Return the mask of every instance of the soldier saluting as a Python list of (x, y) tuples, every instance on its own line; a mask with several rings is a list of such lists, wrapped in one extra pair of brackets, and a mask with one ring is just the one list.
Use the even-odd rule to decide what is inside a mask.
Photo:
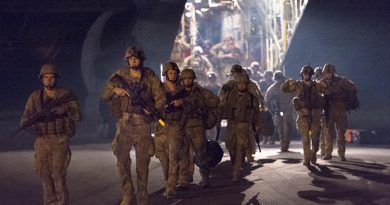
[(35, 140), (35, 155), (36, 171), (40, 178), (42, 184), (43, 194), (43, 200), (44, 204), (60, 204), (67, 205), (69, 200), (68, 191), (66, 183), (66, 175), (68, 166), (71, 158), (71, 154), (69, 144), (69, 138), (75, 134), (75, 130), (74, 121), (81, 121), (81, 114), (76, 97), (67, 89), (57, 87), (57, 80), (61, 77), (57, 71), (57, 66), (53, 64), (44, 64), (41, 68), (39, 77), (43, 85), (42, 89), (36, 90), (31, 94), (27, 101), (20, 123), (21, 127), (31, 126), (32, 133), (37, 136)]
[(302, 137), (302, 141), (304, 154), (304, 160), (303, 164), (306, 166), (310, 166), (310, 163), (315, 164), (317, 159), (316, 154), (319, 149), (319, 137), (321, 126), (320, 122), (321, 114), (323, 107), (320, 92), (323, 92), (324, 87), (319, 84), (311, 79), (314, 74), (314, 69), (310, 66), (305, 66), (301, 69), (300, 73), (302, 80), (298, 81), (291, 79), (286, 81), (282, 83), (281, 88), (283, 92), (292, 93), (296, 94), (293, 101), (294, 108), (298, 115), (296, 123), (297, 123), (297, 127)]
[(112, 146), (114, 154), (117, 158), (123, 193), (121, 205), (129, 205), (134, 197), (134, 189), (131, 174), (131, 164), (130, 151), (133, 146), (135, 146), (137, 182), (138, 187), (137, 192), (137, 204), (148, 204), (148, 194), (147, 190), (148, 178), (148, 170), (150, 159), (154, 154), (153, 140), (151, 134), (151, 129), (152, 115), (156, 116), (156, 112), (161, 111), (164, 106), (166, 101), (161, 88), (161, 82), (152, 70), (143, 66), (143, 63), (146, 58), (142, 49), (135, 46), (127, 48), (125, 55), (125, 60), (128, 64), (128, 67), (122, 68), (115, 72), (106, 85), (101, 96), (104, 101), (112, 101), (113, 107), (113, 114), (118, 118), (116, 135), (113, 141)]

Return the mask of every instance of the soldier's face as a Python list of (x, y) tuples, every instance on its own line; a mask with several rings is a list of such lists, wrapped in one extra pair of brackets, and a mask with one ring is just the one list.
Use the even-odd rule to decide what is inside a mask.
[(238, 82), (237, 89), (240, 91), (245, 91), (247, 88), (247, 83), (245, 82)]
[(333, 73), (327, 72), (324, 74), (326, 79), (328, 80), (332, 79), (333, 75)]
[(134, 56), (132, 56), (128, 58), (128, 63), (130, 66), (131, 67), (129, 68), (136, 69), (140, 66), (140, 61), (141, 63), (140, 59)]
[(311, 75), (307, 72), (308, 73), (304, 73), (303, 76), (303, 80), (306, 81), (310, 81), (311, 79)]
[(172, 81), (176, 81), (177, 79), (177, 71), (175, 70), (169, 69), (171, 70), (168, 70), (166, 74), (167, 76), (167, 80)]
[(182, 80), (184, 86), (188, 88), (192, 86), (193, 82), (193, 79), (189, 78), (186, 78)]
[(56, 82), (56, 78), (55, 74), (44, 74), (41, 79), (42, 82), (44, 87), (48, 89), (53, 89), (55, 86)]

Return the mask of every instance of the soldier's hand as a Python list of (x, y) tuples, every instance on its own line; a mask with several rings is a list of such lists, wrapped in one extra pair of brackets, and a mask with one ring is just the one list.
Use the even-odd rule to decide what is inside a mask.
[(149, 115), (153, 114), (147, 110), (148, 109), (143, 108), (144, 113), (148, 115)]
[(113, 92), (117, 95), (123, 97), (121, 96), (126, 96), (124, 95), (130, 96), (130, 95), (125, 89), (117, 87), (115, 87), (114, 89), (113, 87)]
[(182, 105), (183, 104), (183, 100), (182, 99), (178, 99), (173, 101), (169, 104), (172, 104), (176, 107), (178, 107)]
[(52, 112), (58, 115), (61, 115), (67, 112), (68, 108), (67, 110), (67, 106), (60, 106), (58, 107), (57, 107), (51, 110), (51, 112)]

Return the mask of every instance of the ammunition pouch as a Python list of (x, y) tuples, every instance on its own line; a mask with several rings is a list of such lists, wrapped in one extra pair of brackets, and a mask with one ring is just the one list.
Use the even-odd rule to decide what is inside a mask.
[(295, 110), (298, 111), (302, 109), (303, 107), (304, 109), (304, 102), (299, 98), (298, 97), (294, 97), (292, 101), (293, 105)]

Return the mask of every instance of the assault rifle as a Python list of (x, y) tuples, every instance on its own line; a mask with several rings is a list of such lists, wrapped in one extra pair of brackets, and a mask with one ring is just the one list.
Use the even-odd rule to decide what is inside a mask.
[(146, 102), (144, 100), (140, 95), (139, 90), (132, 86), (127, 83), (122, 77), (117, 74), (116, 74), (109, 80), (112, 82), (117, 84), (122, 88), (126, 90), (140, 105), (156, 119), (157, 119), (159, 123), (163, 126), (165, 126), (165, 123), (160, 116), (160, 114), (157, 109), (153, 106), (150, 105)]
[(173, 95), (169, 93), (166, 94), (167, 106), (165, 109), (168, 113), (173, 111), (175, 107), (173, 103), (176, 100), (184, 98), (187, 94), (185, 90), (183, 89), (181, 90), (177, 93)]
[(42, 107), (40, 111), (34, 114), (27, 120), (21, 125), (21, 127), (10, 135), (9, 138), (11, 138), (21, 131), (33, 125), (37, 122), (46, 120), (49, 121), (55, 116), (54, 109), (64, 104), (77, 99), (70, 93), (68, 93), (58, 99), (54, 99), (50, 100), (45, 103), (42, 103)]

